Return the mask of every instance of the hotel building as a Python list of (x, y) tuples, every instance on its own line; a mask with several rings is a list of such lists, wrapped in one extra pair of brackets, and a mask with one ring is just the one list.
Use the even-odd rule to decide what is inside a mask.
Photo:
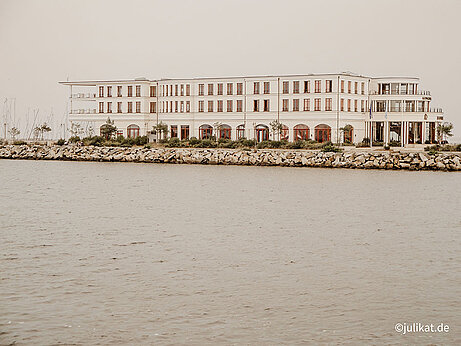
[[(359, 143), (366, 137), (377, 143), (392, 143), (403, 146), (436, 142), (436, 127), (443, 119), (442, 109), (432, 109), (430, 92), (419, 89), (419, 78), (396, 77), (374, 78), (348, 73), (333, 74), (319, 74), (214, 78), (172, 79), (149, 80), (144, 78), (129, 80), (95, 81), (68, 81), (59, 83), (70, 87), (70, 102), (69, 119), (71, 123), (79, 123), (85, 129), (92, 128), (97, 135), (108, 118), (114, 121), (118, 135), (133, 137), (149, 134), (155, 125), (162, 122), (168, 126), (167, 136), (185, 139), (192, 137), (203, 138), (214, 136), (233, 139), (246, 138), (260, 141), (269, 139), (306, 140)], [(278, 121), (282, 126), (281, 133), (272, 133), (270, 122)]]

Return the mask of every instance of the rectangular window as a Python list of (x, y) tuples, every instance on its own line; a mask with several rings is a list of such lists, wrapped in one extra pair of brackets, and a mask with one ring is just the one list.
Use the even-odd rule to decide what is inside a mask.
[(227, 100), (227, 112), (233, 112), (233, 101), (231, 100)]
[(117, 86), (117, 97), (122, 97), (122, 86)]
[(347, 111), (350, 112), (351, 112), (351, 99), (348, 99), (347, 102)]
[(202, 100), (200, 100), (198, 105), (199, 105), (198, 113), (199, 112), (204, 112), (204, 101)]
[(282, 111), (286, 112), (288, 111), (288, 107), (289, 101), (288, 99), (283, 99), (282, 102)]
[(141, 95), (141, 86), (137, 85), (136, 88), (136, 97), (140, 97)]
[(169, 104), (170, 113), (174, 112), (173, 111), (173, 101), (170, 101)]
[(178, 130), (177, 125), (171, 125), (170, 130), (170, 137), (173, 138), (177, 138), (178, 136)]
[(199, 90), (198, 94), (199, 96), (203, 96), (204, 94), (204, 84), (199, 84)]
[(358, 112), (358, 100), (354, 100), (354, 111), (357, 112)]
[(365, 100), (361, 100), (361, 112), (365, 112), (364, 101)]
[(141, 111), (141, 102), (137, 101), (136, 104), (136, 113), (140, 113)]
[(321, 100), (320, 98), (316, 98), (315, 100), (314, 98), (314, 111), (320, 111), (321, 109)]
[(170, 96), (173, 96), (173, 85), (170, 85), (170, 91), (169, 92)]
[(104, 88), (105, 87), (101, 86), (99, 88), (99, 97), (104, 97)]
[(361, 84), (361, 94), (364, 95), (365, 93), (365, 84), (363, 81)]
[(154, 85), (152, 86), (150, 86), (150, 97), (156, 97), (156, 86)]
[(254, 82), (254, 94), (259, 94), (260, 92), (260, 83), (258, 82)]
[(176, 113), (179, 112), (179, 102), (177, 101), (175, 101), (175, 111)]
[(208, 84), (208, 95), (213, 95), (214, 93), (214, 85), (212, 84)]
[(99, 102), (99, 113), (104, 113), (104, 102)]
[(214, 110), (214, 102), (211, 100), (209, 100), (208, 103), (208, 112), (213, 112)]
[(186, 84), (186, 96), (190, 96), (190, 84)]
[(299, 81), (293, 81), (293, 93), (295, 94), (299, 94)]
[[(223, 100), (218, 100), (217, 103), (217, 112), (223, 112)], [(219, 91), (219, 86), (218, 89)]]
[(264, 94), (270, 94), (270, 82), (264, 82)]
[(355, 94), (358, 94), (358, 82), (353, 83), (355, 84), (355, 86), (354, 90)]
[(340, 104), (340, 110), (343, 111), (344, 111), (344, 99), (341, 99)]
[(180, 112), (183, 113), (184, 111), (184, 101), (180, 101)]
[(186, 112), (189, 113), (190, 111), (190, 101), (186, 101)]
[(237, 112), (242, 112), (243, 110), (243, 101), (241, 100), (237, 100)]
[(132, 113), (132, 102), (128, 102), (128, 108), (127, 112), (130, 113)]
[(259, 100), (253, 100), (253, 112), (259, 112)]
[(327, 93), (331, 93), (332, 91), (332, 80), (326, 80), (325, 91)]
[(243, 83), (237, 83), (237, 95), (243, 95)]
[(264, 99), (264, 112), (269, 112), (270, 110), (270, 100), (266, 99), (265, 101)]
[(227, 83), (227, 95), (233, 95), (233, 83)]
[(107, 113), (112, 113), (112, 102), (108, 102), (107, 105)]
[(166, 96), (169, 96), (169, 89), (168, 85), (165, 86)]
[(288, 94), (289, 92), (289, 83), (288, 81), (284, 81), (282, 85), (283, 86), (282, 89), (283, 94)]
[(325, 111), (331, 111), (332, 109), (332, 98), (326, 98), (325, 101)]
[(117, 102), (117, 113), (122, 113), (122, 102)]
[(156, 102), (150, 102), (150, 113), (156, 113)]
[(344, 84), (344, 80), (341, 80), (341, 93), (344, 93), (344, 89), (345, 85)]
[(181, 125), (181, 139), (184, 140), (189, 138), (189, 125)]
[(107, 97), (112, 97), (112, 86), (107, 86)]
[(116, 131), (117, 135), (117, 137), (122, 136), (123, 136), (123, 130), (117, 129), (117, 133)]
[(128, 86), (128, 97), (132, 97), (133, 95), (133, 88), (132, 86)]
[(181, 84), (180, 87), (180, 96), (184, 96), (184, 84)]
[(310, 93), (310, 81), (304, 81), (304, 93)]
[(180, 90), (178, 90), (179, 88), (177, 84), (175, 86), (175, 96), (178, 96), (179, 95), (178, 91)]
[(304, 99), (304, 111), (310, 111), (310, 99)]
[(299, 111), (299, 99), (293, 99), (293, 111)]
[(351, 81), (348, 81), (348, 92), (350, 95), (351, 91)]
[(223, 95), (223, 83), (218, 83), (217, 95)]
[(321, 81), (319, 80), (315, 80), (315, 93), (320, 93), (321, 91)]

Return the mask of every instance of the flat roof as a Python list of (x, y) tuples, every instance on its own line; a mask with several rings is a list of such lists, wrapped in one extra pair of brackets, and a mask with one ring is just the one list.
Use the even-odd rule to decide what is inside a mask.
[(270, 78), (285, 78), (327, 76), (344, 76), (361, 78), (365, 78), (373, 80), (386, 79), (419, 80), (419, 77), (400, 77), (396, 76), (384, 77), (370, 77), (357, 74), (350, 72), (343, 72), (339, 73), (317, 73), (299, 74), (277, 75), (258, 75), (248, 76), (206, 77), (180, 78), (169, 78), (151, 79), (141, 78), (127, 79), (105, 80), (63, 81), (57, 83), (64, 85), (87, 86), (92, 86), (104, 83), (143, 83), (150, 82), (173, 81), (188, 81), (207, 80), (230, 79), (247, 79)]

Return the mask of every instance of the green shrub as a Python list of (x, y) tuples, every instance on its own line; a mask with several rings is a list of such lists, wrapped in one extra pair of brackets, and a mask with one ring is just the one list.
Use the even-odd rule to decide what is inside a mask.
[(401, 145), (400, 141), (391, 140), (389, 143), (389, 146), (392, 147), (397, 147), (401, 146)]
[(60, 146), (61, 146), (65, 144), (65, 140), (61, 138), (62, 139), (60, 139), (55, 143)]
[(325, 152), (341, 152), (342, 150), (342, 149), (334, 145), (332, 142), (328, 141), (328, 142), (323, 143), (322, 151)]
[(104, 137), (100, 136), (90, 136), (92, 137), (87, 137), (82, 139), (84, 145), (87, 146), (102, 146), (105, 144), (106, 140)]
[(170, 138), (170, 140), (164, 145), (167, 147), (181, 147), (182, 145), (181, 141), (176, 137), (172, 137), (174, 138)]
[(213, 148), (217, 146), (217, 145), (216, 141), (209, 139), (204, 139), (197, 145), (196, 145), (197, 147), (204, 148)]
[(13, 145), (25, 145), (28, 143), (22, 140), (17, 140), (13, 142)]
[(73, 136), (69, 138), (69, 142), (72, 143), (76, 143), (81, 141), (80, 137), (78, 136)]
[(200, 143), (202, 141), (200, 140), (195, 137), (191, 137), (188, 141), (189, 145), (194, 146)]

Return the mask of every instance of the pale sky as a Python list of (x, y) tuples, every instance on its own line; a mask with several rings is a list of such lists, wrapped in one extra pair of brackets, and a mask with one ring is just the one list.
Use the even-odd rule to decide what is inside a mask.
[[(461, 80), (461, 46), (459, 42), (461, 31), (461, 0), (386, 0), (258, 1), (254, 0), (124, 1), (107, 0), (51, 1), (0, 0), (0, 79), (1, 121), (5, 110), (5, 98), (16, 101), (15, 122), (23, 128), (33, 120), (33, 109), (40, 109), (37, 121), (49, 120), (55, 128), (63, 121), (69, 90), (57, 82), (64, 80), (128, 79), (137, 77), (156, 78), (216, 77), (223, 76), (353, 72), (368, 76), (413, 76), (421, 78), (420, 90), (430, 90), (433, 98), (432, 107), (442, 107), (445, 113), (445, 120), (453, 123), (456, 140), (461, 143), (461, 127), (460, 112), (457, 107), (458, 93), (457, 85)], [(3, 139), (3, 125), (0, 132)]]

